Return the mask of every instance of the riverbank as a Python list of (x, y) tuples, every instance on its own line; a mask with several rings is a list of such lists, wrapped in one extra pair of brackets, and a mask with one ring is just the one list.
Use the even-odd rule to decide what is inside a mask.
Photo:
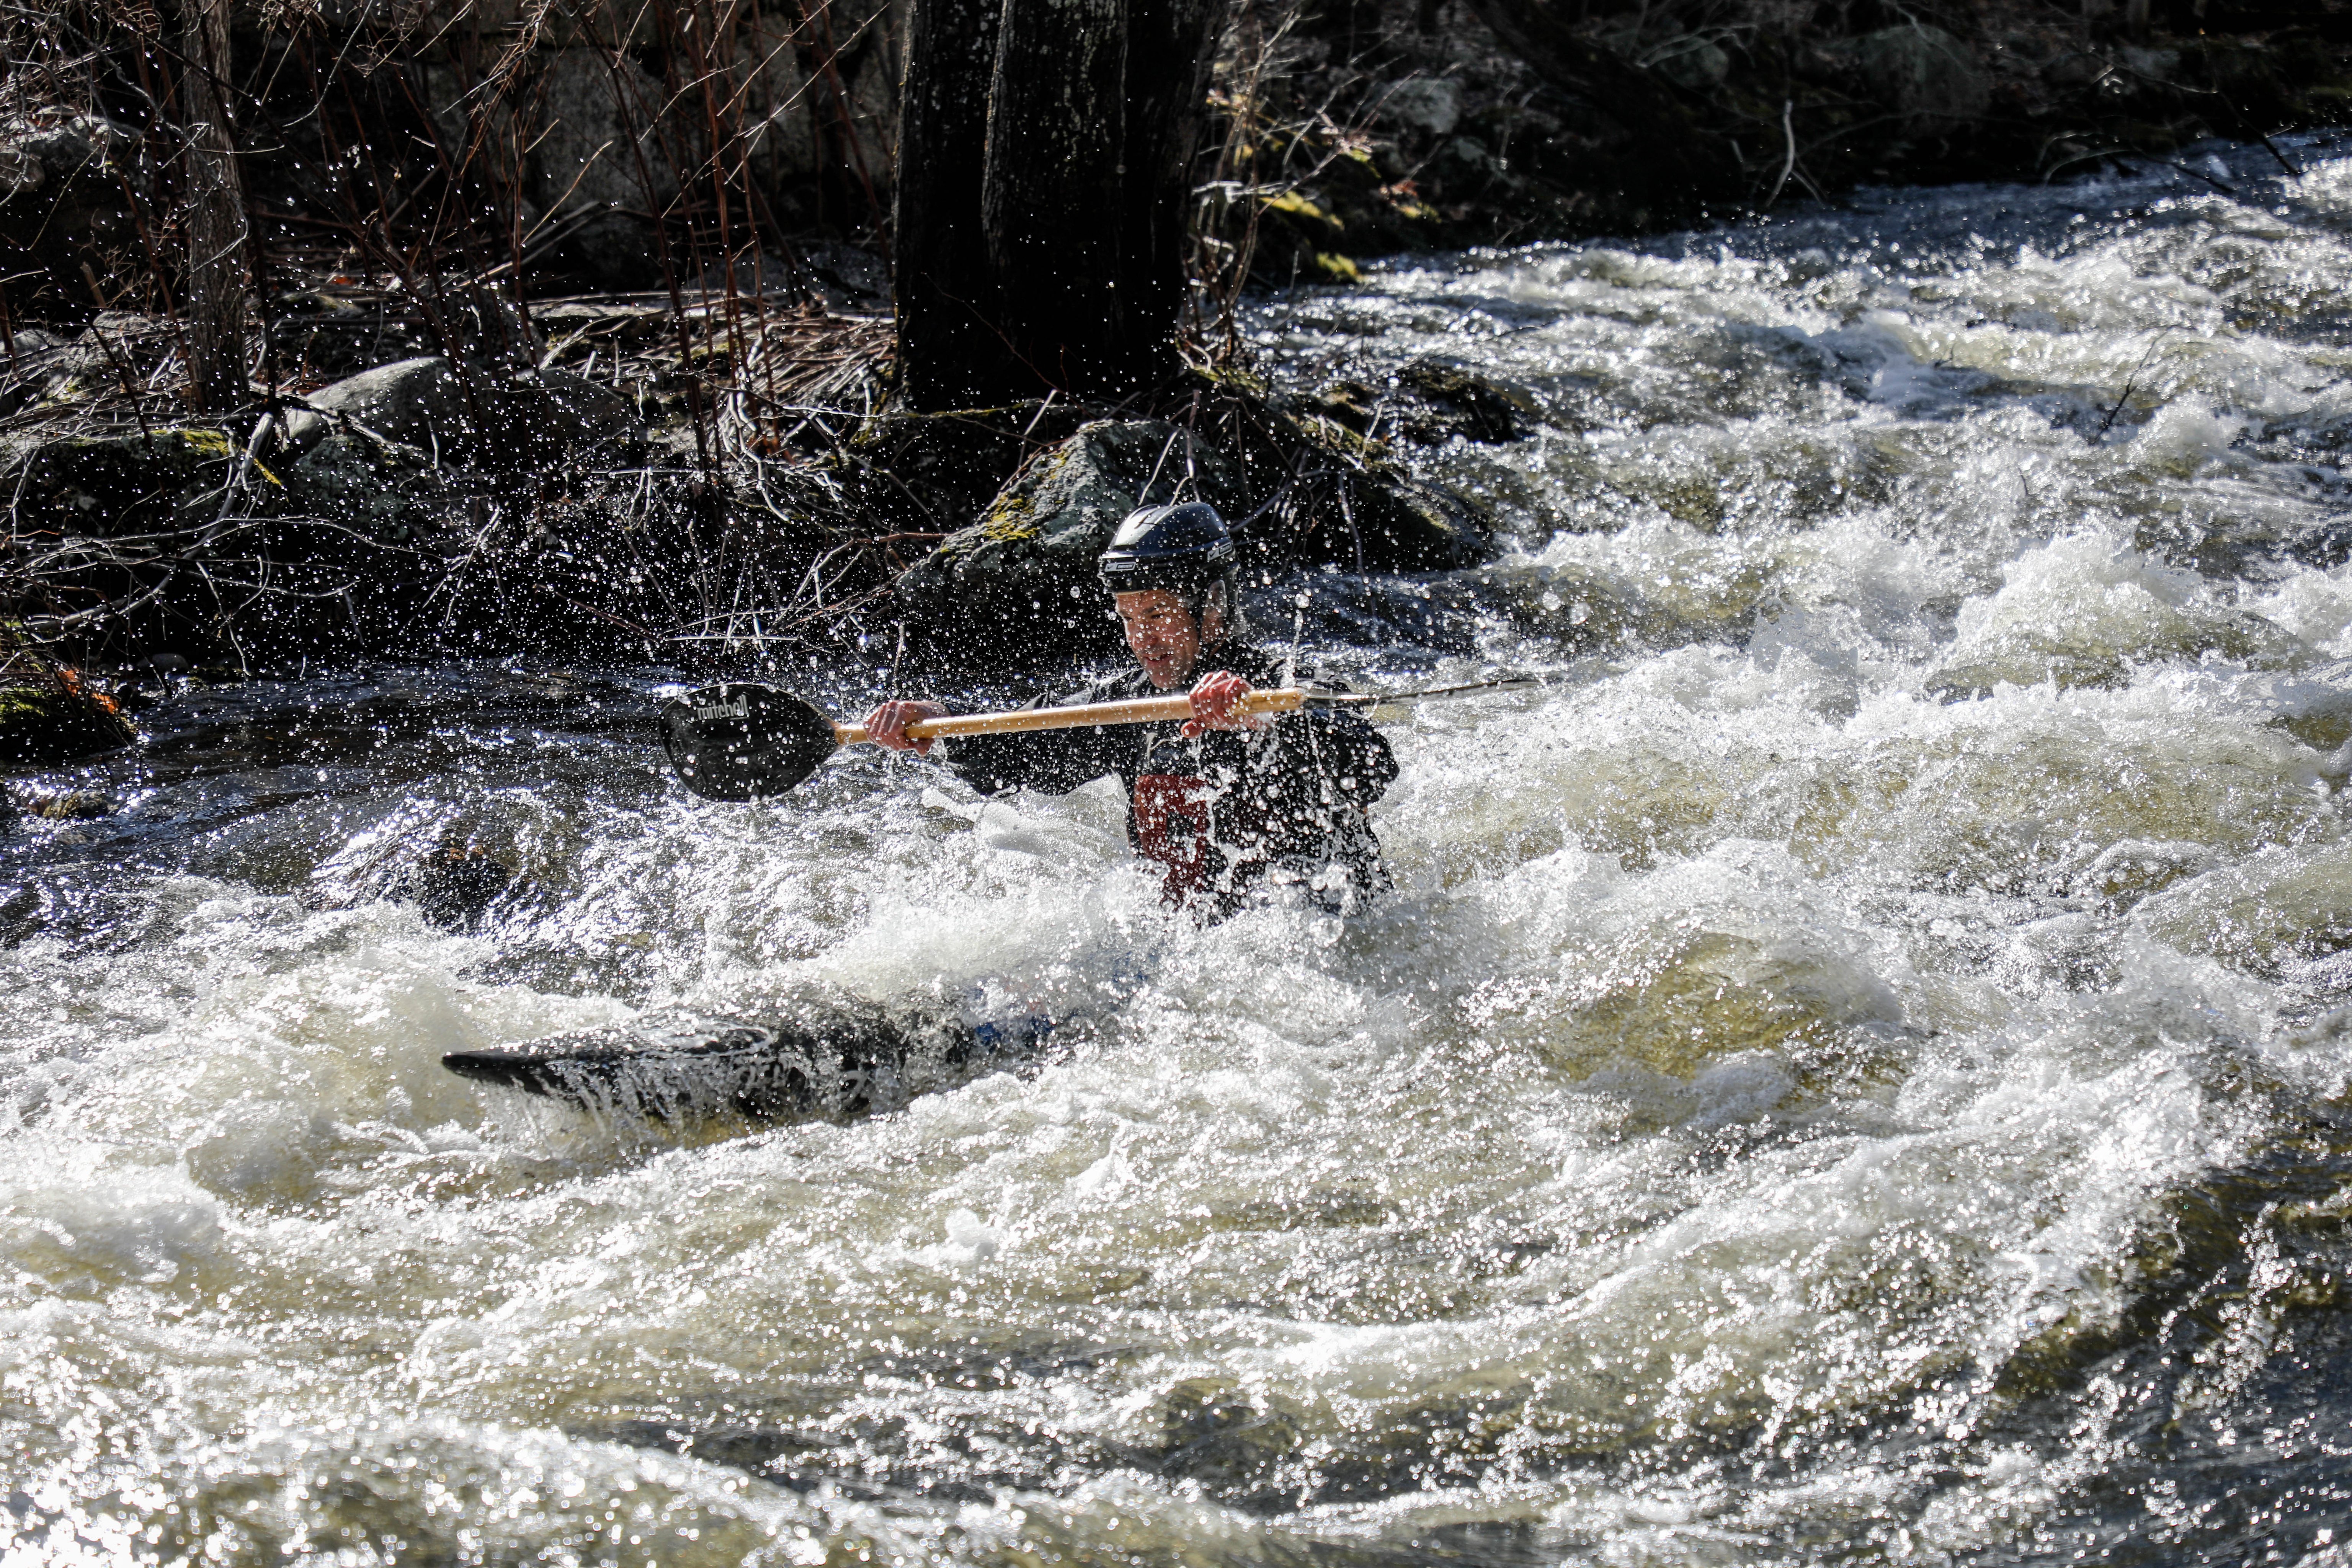
[[(677, 314), (638, 300), (607, 299), (526, 305), (514, 328), (535, 353), (497, 362), (416, 353), (315, 385), (285, 384), (236, 425), (195, 424), (147, 385), (173, 353), (169, 322), (113, 313), (68, 342), (19, 336), (19, 366), (45, 382), (0, 437), (0, 471), (14, 497), (21, 635), (79, 663), (272, 669), (403, 651), (492, 657), (526, 649), (574, 658), (659, 657), (690, 668), (727, 669), (869, 637), (885, 626), (915, 651), (992, 669), (1108, 649), (1108, 625), (1079, 593), (1118, 517), (1148, 499), (1207, 497), (1240, 521), (1246, 564), (1263, 572), (1335, 563), (1370, 572), (1444, 569), (1485, 558), (1489, 532), (1481, 505), (1412, 478), (1400, 449), (1457, 437), (1506, 442), (1525, 434), (1512, 395), (1456, 367), (1418, 366), (1372, 405), (1356, 386), (1281, 392), (1240, 369), (1202, 363), (1114, 406), (1051, 397), (999, 407), (910, 416), (887, 402), (887, 321), (809, 310), (763, 314), (740, 300)], [(379, 296), (373, 331), (395, 343), (398, 301)], [(741, 390), (748, 380), (767, 393), (755, 415)]]
[[(2329, 0), (2265, 5), (2063, 6), (1995, 0), (1917, 6), (1739, 4), (1573, 6), (1534, 0), (1348, 0), (1239, 14), (1220, 64), (1215, 167), (1202, 195), (1209, 238), (1202, 270), (1239, 264), (1262, 283), (1352, 279), (1362, 261), (1388, 254), (1654, 232), (1841, 197), (1856, 187), (2048, 180), (2169, 163), (2183, 148), (2215, 138), (2249, 141), (2352, 119), (2352, 8)], [(2214, 177), (2193, 159), (2179, 164), (2197, 179)]]

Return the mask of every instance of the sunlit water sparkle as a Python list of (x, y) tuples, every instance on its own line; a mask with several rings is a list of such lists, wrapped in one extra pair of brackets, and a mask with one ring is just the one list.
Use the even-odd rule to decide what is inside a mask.
[[(2352, 159), (2305, 142), (2293, 182), (2261, 150), (2222, 149), (2195, 179), (1904, 194), (1721, 234), (1432, 259), (1258, 310), (1260, 347), (1291, 369), (1365, 376), (1436, 353), (1524, 391), (1540, 417), (1528, 441), (1424, 454), (1430, 472), (1494, 498), (1518, 546), (1498, 565), (1428, 581), (1309, 582), (1308, 651), (1372, 683), (1533, 671), (1549, 686), (1391, 715), (1403, 776), (1376, 814), (1400, 889), (1351, 921), (1276, 907), (1204, 931), (1166, 917), (1124, 846), (1115, 792), (984, 802), (928, 765), (848, 752), (784, 803), (699, 805), (665, 778), (643, 725), (662, 675), (401, 669), (191, 694), (147, 717), (151, 745), (71, 781), (121, 803), (109, 818), (28, 824), (0, 849), (0, 1554), (65, 1563), (1253, 1563), (2340, 1562), (2352, 1518)], [(818, 986), (953, 1007), (987, 986), (1103, 1024), (1034, 1064), (845, 1124), (677, 1127), (587, 1118), (457, 1080), (438, 1055), (682, 1006), (747, 1015)], [(522, 868), (478, 931), (441, 931), (386, 891), (422, 848), (457, 836)], [(853, 668), (806, 678), (845, 710), (882, 678)], [(1289, 584), (1257, 606), (1286, 635)]]

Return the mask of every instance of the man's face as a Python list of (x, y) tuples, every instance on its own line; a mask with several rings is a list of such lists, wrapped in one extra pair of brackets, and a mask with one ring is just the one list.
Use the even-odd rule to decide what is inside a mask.
[(1168, 690), (1186, 684), (1202, 650), (1201, 625), (1179, 595), (1166, 589), (1116, 594), (1115, 604), (1129, 646), (1155, 687)]

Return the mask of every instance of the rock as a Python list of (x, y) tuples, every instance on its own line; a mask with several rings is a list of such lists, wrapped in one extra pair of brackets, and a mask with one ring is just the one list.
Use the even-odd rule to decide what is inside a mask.
[(1253, 542), (1264, 558), (1301, 566), (1333, 565), (1361, 572), (1408, 573), (1455, 570), (1482, 563), (1492, 553), (1489, 520), (1480, 509), (1459, 495), (1396, 472), (1374, 469), (1347, 476), (1341, 482), (1349, 504), (1318, 507), (1311, 524), (1287, 535), (1263, 538)]
[(892, 281), (888, 264), (874, 253), (847, 245), (823, 243), (805, 247), (799, 255), (803, 268), (815, 279), (827, 308), (837, 310), (887, 310), (892, 295)]
[(1438, 445), (1457, 437), (1488, 445), (1518, 439), (1539, 416), (1536, 405), (1526, 394), (1507, 389), (1470, 370), (1424, 358), (1405, 364), (1379, 390), (1354, 379), (1335, 382), (1307, 405), (1317, 413), (1336, 420), (1359, 435), (1376, 439), (1397, 437), (1419, 445)]
[[(1271, 567), (1327, 566), (1381, 574), (1449, 570), (1480, 563), (1490, 554), (1491, 521), (1481, 502), (1414, 479), (1392, 464), (1383, 445), (1307, 401), (1291, 403), (1246, 377), (1203, 375), (1202, 395), (1213, 415), (1201, 425), (1222, 431), (1249, 478), (1251, 521), (1235, 526), (1246, 563)], [(1399, 373), (1400, 386), (1423, 379), (1423, 368), (1410, 366)], [(1449, 368), (1424, 361), (1429, 374), (1443, 382)]]
[(2075, 50), (2057, 53), (2042, 67), (2041, 74), (2043, 80), (2053, 86), (2064, 89), (2078, 89), (2090, 86), (2099, 81), (2114, 68), (2107, 59), (2088, 51)]
[(415, 900), (426, 921), (446, 930), (465, 931), (478, 929), (491, 908), (514, 881), (517, 874), (510, 867), (478, 846), (449, 845), (412, 868), (395, 880), (391, 896)]
[(1915, 23), (1873, 32), (1832, 47), (1830, 50), (1844, 62), (1870, 95), (1903, 117), (1903, 130), (1911, 134), (1950, 133), (1984, 116), (1990, 104), (1991, 86), (1982, 65), (1969, 47), (1952, 35), (1936, 26)]
[(77, 790), (51, 791), (29, 791), (21, 805), (26, 815), (45, 820), (57, 821), (84, 821), (100, 819), (112, 814), (114, 805), (104, 796), (92, 792)]
[(282, 472), (289, 502), (299, 510), (357, 531), (373, 539), (398, 544), (411, 542), (425, 529), (429, 514), (433, 475), (428, 453), (376, 437), (365, 426), (327, 433)]
[(1526, 436), (1540, 414), (1536, 403), (1526, 393), (1505, 386), (1462, 366), (1423, 358), (1409, 363), (1397, 373), (1396, 384), (1420, 405), (1407, 427), (1414, 438), (1429, 443), (1459, 437), (1494, 445)]
[(459, 367), (437, 355), (384, 364), (313, 392), (288, 422), (287, 442), (299, 452), (313, 447), (333, 430), (359, 430), (426, 453), (438, 464), (511, 469), (550, 467), (583, 453), (616, 447), (635, 449), (644, 438), (635, 410), (621, 395), (575, 375), (550, 370), (507, 377), (479, 367)]
[(1162, 420), (1106, 420), (1086, 425), (1066, 440), (1025, 464), (1001, 489), (980, 522), (954, 532), (898, 579), (897, 594), (910, 626), (934, 651), (967, 665), (1003, 667), (1075, 652), (1087, 656), (1113, 651), (1120, 642), (1094, 565), (1121, 520), (1149, 495), (1154, 502), (1172, 500), (1189, 473), (1197, 482), (1186, 489), (1237, 518), (1246, 497), (1236, 465), (1204, 443), (1187, 449), (1182, 429)]
[(13, 359), (0, 359), (16, 377), (16, 385), (7, 393), (9, 412), (43, 401), (69, 401), (87, 395), (87, 389), (98, 376), (111, 376), (100, 344), (85, 333), (79, 338), (65, 332), (19, 326), (13, 331)]
[(1732, 62), (1728, 54), (1715, 43), (1696, 35), (1683, 35), (1652, 50), (1643, 64), (1677, 85), (1692, 92), (1704, 92), (1720, 86), (1729, 76)]
[(76, 671), (20, 647), (0, 652), (0, 763), (48, 765), (75, 760), (134, 743), (138, 736), (110, 697), (90, 685)]
[[(38, 438), (15, 445), (0, 458), (0, 478), (7, 484), (19, 531), (47, 530), (70, 536), (108, 537), (121, 531), (152, 531), (211, 496), (216, 511), (219, 488), (232, 472), (240, 450), (221, 429), (165, 426), (147, 431), (120, 430), (105, 436)], [(274, 475), (265, 466), (248, 477), (266, 490)]]
[(2211, 870), (2219, 862), (2217, 852), (2204, 844), (2184, 841), (2126, 839), (2106, 847), (2086, 868), (2067, 878), (2069, 893), (2096, 897), (2103, 913), (2124, 914), (2138, 902), (2172, 886)]
[[(328, 289), (283, 290), (274, 301), (275, 331), (280, 343), (299, 346), (292, 374), (303, 383), (337, 380), (394, 360), (435, 353), (441, 340), (421, 315), (394, 314), (357, 304)], [(562, 331), (542, 321), (546, 334), (560, 337)]]
[(47, 187), (53, 188), (81, 177), (111, 177), (113, 159), (137, 145), (137, 134), (116, 123), (94, 114), (75, 113), (38, 121), (20, 116), (0, 123), (0, 200)]
[(1479, 137), (1454, 136), (1442, 146), (1433, 163), (1438, 178), (1451, 195), (1465, 188), (1474, 192), (1489, 184), (1501, 171), (1489, 148)]
[(1433, 78), (1415, 78), (1380, 89), (1375, 116), (1389, 124), (1417, 130), (1434, 139), (1451, 135), (1463, 118), (1463, 89), (1455, 81)]
[[(26, 374), (35, 374), (48, 367), (48, 362), (71, 352), (78, 340), (68, 333), (29, 327), (16, 327), (12, 333), (14, 351)], [(102, 353), (93, 344), (91, 353)]]
[[(970, 669), (1002, 668), (1116, 654), (1121, 643), (1096, 573), (1096, 561), (1120, 520), (1138, 504), (1178, 499), (1178, 487), (1220, 508), (1234, 526), (1245, 577), (1276, 568), (1330, 566), (1381, 574), (1447, 570), (1478, 563), (1491, 552), (1487, 520), (1475, 503), (1396, 470), (1378, 446), (1331, 416), (1270, 401), (1262, 386), (1203, 376), (1193, 405), (1198, 429), (1220, 431), (1228, 447), (1186, 446), (1185, 426), (1157, 419), (1095, 421), (1029, 460), (999, 491), (978, 523), (956, 531), (897, 579), (897, 598), (914, 643), (926, 656)], [(1426, 379), (1470, 395), (1433, 365)]]
[(900, 530), (936, 535), (948, 534), (987, 509), (992, 498), (1028, 458), (1074, 435), (1087, 421), (1086, 412), (1076, 405), (1030, 401), (1001, 408), (961, 410), (931, 414), (891, 413), (869, 421), (847, 440), (845, 454), (830, 464), (852, 505)]
[[(137, 134), (103, 117), (86, 113), (45, 114), (0, 119), (0, 268), (9, 275), (11, 312), (19, 323), (31, 315), (82, 322), (95, 310), (80, 268), (89, 264), (104, 278), (111, 274), (118, 250), (139, 246), (140, 233), (116, 170), (140, 142)], [(28, 288), (23, 279), (37, 273), (43, 279)]]
[(1288, 1402), (1268, 1398), (1262, 1408), (1237, 1382), (1224, 1377), (1202, 1376), (1178, 1381), (1160, 1396), (1157, 1415), (1162, 1431), (1155, 1465), (1161, 1474), (1230, 1489), (1270, 1477), (1278, 1462), (1305, 1441), (1303, 1413)]

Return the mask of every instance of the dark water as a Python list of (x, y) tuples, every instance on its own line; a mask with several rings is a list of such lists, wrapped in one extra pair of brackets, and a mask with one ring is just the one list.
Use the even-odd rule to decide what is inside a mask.
[[(1351, 921), (1277, 907), (1203, 931), (1165, 916), (1125, 849), (1114, 792), (983, 802), (926, 765), (849, 752), (782, 804), (713, 807), (669, 783), (646, 730), (665, 671), (398, 670), (188, 694), (150, 714), (139, 754), (17, 786), (102, 795), (110, 816), (34, 821), (0, 847), (0, 1554), (58, 1563), (1234, 1563), (2343, 1562), (2352, 1521), (2352, 567), (2343, 450), (2352, 426), (2352, 158), (2307, 142), (2292, 182), (2259, 150), (2220, 149), (2202, 173), (2077, 187), (1905, 193), (1722, 235), (1443, 258), (1261, 310), (1270, 356), (1373, 379), (1414, 354), (1450, 356), (1525, 390), (1544, 417), (1528, 442), (1428, 454), (1430, 470), (1496, 498), (1520, 547), (1497, 567), (1419, 583), (1310, 583), (1309, 650), (1375, 684), (1531, 669), (1549, 687), (1388, 715), (1404, 774), (1377, 814), (1400, 891)], [(761, 1130), (599, 1121), (464, 1085), (437, 1055), (681, 1006), (752, 1015), (818, 987), (943, 1007), (1121, 1004), (1097, 1035), (885, 1118)], [(422, 919), (417, 867), (470, 847), (520, 871), (469, 931)], [(845, 667), (807, 683), (852, 710), (882, 673)]]

